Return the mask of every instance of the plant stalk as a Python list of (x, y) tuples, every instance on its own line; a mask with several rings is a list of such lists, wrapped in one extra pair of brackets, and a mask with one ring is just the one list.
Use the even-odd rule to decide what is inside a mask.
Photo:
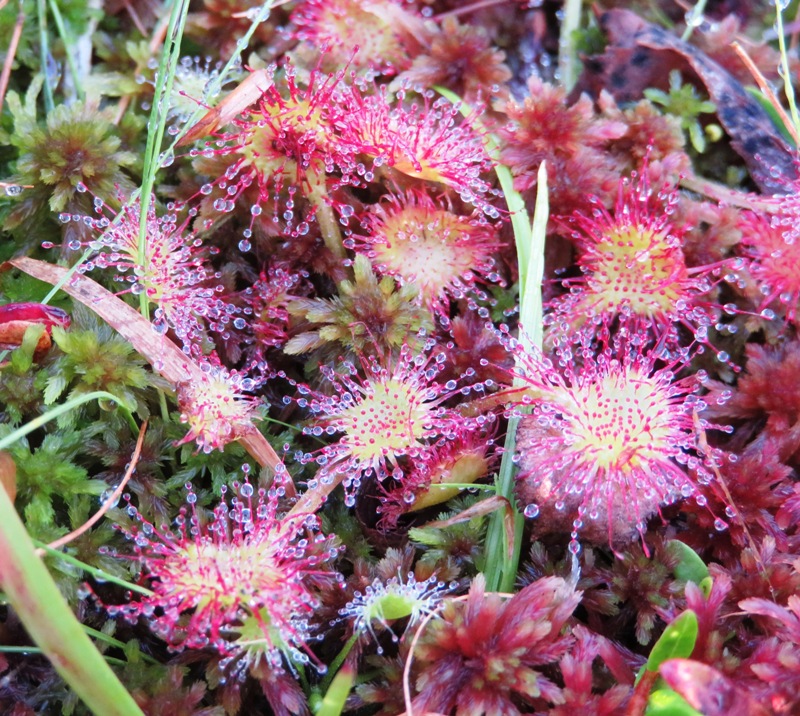
[(56, 585), (42, 561), (36, 556), (34, 546), (5, 489), (0, 489), (0, 583), (9, 601), (30, 635), (58, 672), (93, 713), (99, 716), (143, 716), (143, 713), (88, 637)]

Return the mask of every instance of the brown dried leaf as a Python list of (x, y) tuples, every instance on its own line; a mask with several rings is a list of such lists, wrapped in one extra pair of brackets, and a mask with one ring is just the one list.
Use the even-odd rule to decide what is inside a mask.
[[(148, 361), (155, 371), (176, 387), (182, 383), (204, 380), (204, 374), (198, 365), (184, 354), (169, 338), (154, 331), (151, 323), (133, 308), (88, 277), (75, 274), (62, 287), (63, 291), (92, 310), (127, 340)], [(238, 440), (260, 465), (275, 470), (282, 462), (264, 436), (252, 424)], [(26, 257), (19, 257), (8, 262), (4, 267), (13, 266), (38, 279), (55, 285), (64, 279), (68, 269)]]
[(718, 120), (730, 137), (733, 148), (742, 157), (753, 179), (765, 193), (786, 193), (786, 182), (798, 179), (792, 150), (763, 108), (730, 73), (700, 50), (658, 26), (648, 23), (629, 10), (615, 9), (602, 14), (598, 21), (611, 43), (604, 54), (587, 60), (588, 78), (583, 79), (583, 86), (594, 86), (599, 78), (604, 80), (606, 88), (617, 98), (634, 99), (644, 87), (657, 85), (659, 78), (663, 79), (673, 67), (688, 66), (705, 86), (712, 101), (716, 104)]
[(181, 147), (211, 134), (218, 128), (227, 124), (259, 99), (262, 95), (272, 84), (271, 76), (265, 68), (253, 72), (249, 75), (220, 102), (216, 107), (209, 110), (180, 140), (177, 145)]

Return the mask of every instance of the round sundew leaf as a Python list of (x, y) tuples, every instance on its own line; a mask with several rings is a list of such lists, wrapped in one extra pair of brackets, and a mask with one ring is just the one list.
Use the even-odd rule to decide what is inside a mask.
[(414, 606), (414, 602), (411, 598), (398, 594), (388, 593), (374, 603), (370, 610), (370, 617), (374, 617), (381, 618), (385, 620), (394, 620), (406, 617), (411, 615)]

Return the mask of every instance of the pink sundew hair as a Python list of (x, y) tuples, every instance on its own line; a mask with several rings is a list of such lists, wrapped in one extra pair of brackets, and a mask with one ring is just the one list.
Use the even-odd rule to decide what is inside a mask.
[[(460, 299), (469, 293), (475, 293), (477, 282), (500, 281), (492, 255), (500, 248), (496, 228), (477, 212), (471, 216), (460, 216), (425, 193), (414, 188), (402, 193), (387, 195), (364, 220), (366, 235), (353, 237), (356, 251), (366, 254), (379, 271), (397, 278), (403, 283), (412, 283), (419, 288), (421, 299), (436, 313), (444, 317), (449, 315), (449, 299)], [(479, 298), (487, 297), (479, 291)]]
[[(256, 497), (250, 482), (233, 484), (238, 495), (225, 500), (226, 489), (222, 487), (222, 499), (206, 521), (196, 506), (197, 496), (187, 483), (189, 509), (182, 508), (176, 521), (177, 529), (156, 526), (144, 519), (132, 505), (126, 509), (136, 524), (120, 530), (134, 543), (135, 553), (152, 592), (133, 603), (106, 607), (112, 616), (118, 614), (133, 622), (141, 617), (150, 622), (152, 629), (176, 651), (210, 647), (223, 656), (223, 666), (231, 665), (237, 671), (262, 659), (281, 670), (283, 653), (304, 664), (314, 659), (306, 643), (310, 633), (308, 621), (319, 601), (309, 587), (309, 578), (338, 580), (324, 565), (338, 553), (319, 530), (319, 520), (315, 515), (278, 516), (278, 502), (284, 490), (278, 485), (269, 490), (259, 488)], [(257, 654), (235, 638), (250, 623), (258, 624), (261, 641)]]

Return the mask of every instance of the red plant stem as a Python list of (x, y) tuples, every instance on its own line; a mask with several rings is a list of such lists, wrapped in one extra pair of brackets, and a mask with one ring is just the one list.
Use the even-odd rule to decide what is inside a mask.
[(650, 671), (645, 669), (639, 681), (634, 688), (632, 695), (625, 712), (625, 716), (644, 716), (648, 702), (650, 693), (659, 676), (658, 671)]
[(25, 15), (22, 11), (20, 2), (20, 10), (18, 14), (3, 66), (2, 73), (0, 73), (0, 113), (2, 110), (7, 89), (14, 60), (21, 36), (25, 19)]
[[(133, 473), (140, 456), (147, 425), (146, 420), (141, 427), (134, 451), (127, 469), (123, 478), (119, 485), (93, 516), (78, 528), (47, 545), (51, 549), (57, 549), (72, 541), (88, 530), (102, 518), (105, 514), (119, 499), (126, 485)], [(38, 548), (37, 555), (41, 557), (47, 553), (44, 549)]]

